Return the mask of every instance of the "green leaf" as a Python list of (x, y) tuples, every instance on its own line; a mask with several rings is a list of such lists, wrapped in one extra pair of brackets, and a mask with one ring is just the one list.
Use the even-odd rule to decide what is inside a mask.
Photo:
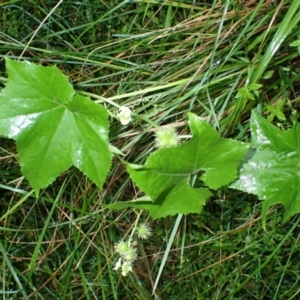
[(266, 107), (269, 112), (274, 114), (278, 111), (277, 110), (276, 106), (268, 105), (267, 103)]
[(137, 207), (149, 210), (153, 218), (181, 213), (185, 214), (192, 213), (199, 213), (206, 200), (211, 194), (208, 188), (192, 188), (189, 183), (194, 176), (199, 176), (199, 171), (205, 171), (201, 178), (208, 187), (212, 189), (216, 189), (231, 182), (236, 179), (238, 166), (247, 151), (247, 145), (237, 141), (221, 138), (217, 132), (208, 124), (195, 115), (191, 113), (189, 115), (189, 123), (193, 136), (191, 140), (178, 146), (165, 149), (161, 149), (151, 154), (148, 158), (144, 166), (137, 168), (127, 164), (127, 170), (133, 180), (140, 189), (153, 200), (153, 203), (139, 203), (127, 202), (126, 206)]
[(254, 101), (255, 99), (253, 95), (250, 91), (248, 86), (243, 86), (245, 87), (241, 87), (238, 91), (235, 97), (236, 98), (249, 99)]
[(286, 131), (282, 131), (272, 125), (265, 119), (253, 112), (251, 118), (251, 127), (252, 139), (251, 146), (257, 150), (248, 162), (244, 164), (240, 172), (239, 179), (230, 186), (234, 188), (257, 195), (263, 202), (262, 214), (264, 229), (266, 222), (266, 214), (269, 207), (275, 204), (283, 204), (285, 207), (285, 212), (284, 221), (286, 221), (295, 214), (300, 212), (300, 126), (298, 122), (292, 129)]
[(108, 142), (108, 114), (102, 106), (96, 104), (87, 98), (76, 94), (66, 77), (55, 67), (45, 67), (27, 62), (17, 62), (6, 58), (6, 64), (8, 76), (7, 84), (0, 94), (0, 135), (15, 139), (23, 173), (37, 193), (40, 189), (45, 187), (54, 181), (56, 177), (73, 165), (78, 168), (100, 187), (101, 187), (111, 166), (111, 153)]
[(241, 87), (238, 91), (235, 97), (236, 98), (247, 98), (248, 92), (247, 88), (245, 87)]
[(252, 83), (254, 84), (249, 85), (249, 90), (254, 91), (255, 91), (259, 90), (262, 86), (262, 84)]
[(283, 115), (285, 114), (280, 111), (277, 111), (276, 113), (276, 117), (281, 121), (285, 121), (286, 119), (285, 115)]
[(266, 108), (271, 114), (268, 116), (267, 120), (270, 122), (272, 122), (275, 116), (277, 117), (279, 121), (285, 121), (286, 119), (284, 113), (280, 111), (283, 107), (285, 103), (285, 99), (284, 99), (280, 101), (274, 106), (268, 105), (267, 103)]
[(300, 45), (300, 40), (295, 40), (295, 41), (289, 44), (289, 46), (294, 47), (299, 47)]
[(206, 201), (212, 194), (208, 189), (204, 188), (191, 188), (188, 178), (180, 182), (164, 194), (157, 198), (155, 202), (151, 200), (145, 201), (145, 200), (120, 202), (108, 205), (107, 208), (111, 209), (120, 210), (128, 207), (148, 210), (150, 214), (154, 220), (160, 218), (168, 216), (175, 215), (179, 213), (185, 214), (194, 213), (201, 213), (202, 208)]
[(264, 74), (263, 79), (269, 79), (273, 76), (274, 72), (274, 70), (268, 70), (270, 71), (266, 71)]

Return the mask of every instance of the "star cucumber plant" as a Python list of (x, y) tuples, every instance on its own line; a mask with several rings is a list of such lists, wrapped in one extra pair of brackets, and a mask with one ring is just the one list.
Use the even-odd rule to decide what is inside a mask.
[[(217, 189), (234, 181), (237, 177), (237, 169), (241, 161), (245, 155), (248, 147), (246, 144), (233, 140), (221, 138), (217, 132), (208, 124), (194, 114), (189, 113), (189, 123), (193, 136), (190, 141), (174, 147), (164, 149), (160, 149), (151, 154), (143, 166), (132, 165), (127, 163), (127, 170), (133, 180), (137, 185), (146, 195), (150, 196), (149, 200), (123, 202), (110, 205), (110, 208), (120, 209), (127, 206), (147, 209), (154, 219), (180, 213), (199, 213), (206, 201), (212, 194), (210, 189)], [(202, 180), (206, 187), (192, 188), (191, 183), (193, 176)], [(206, 172), (199, 176), (199, 173), (202, 171)]]
[[(131, 178), (145, 195), (141, 198), (107, 205), (112, 209), (122, 209), (130, 207), (148, 210), (154, 219), (176, 214), (200, 213), (203, 206), (214, 190), (226, 186), (257, 195), (263, 201), (263, 223), (268, 207), (279, 202), (286, 207), (285, 221), (300, 211), (300, 126), (297, 122), (294, 127), (287, 131), (282, 131), (254, 112), (250, 121), (252, 140), (250, 145), (235, 140), (222, 138), (215, 129), (193, 113), (188, 114), (190, 128), (192, 136), (189, 141), (177, 145), (177, 137), (172, 127), (166, 131), (158, 131), (157, 144), (160, 148), (149, 155), (144, 165), (135, 165), (122, 160)], [(104, 107), (76, 93), (65, 75), (56, 66), (46, 67), (27, 62), (19, 62), (6, 58), (6, 64), (8, 79), (0, 94), (0, 135), (15, 139), (22, 172), (37, 193), (50, 184), (63, 172), (73, 165), (80, 170), (101, 189), (110, 170), (113, 153), (122, 153), (109, 144), (109, 113)], [(131, 120), (131, 111), (125, 107), (121, 107), (118, 115), (122, 124), (127, 125)], [(246, 159), (249, 146), (254, 153), (250, 158)], [(261, 85), (251, 86), (252, 91), (258, 89)]]

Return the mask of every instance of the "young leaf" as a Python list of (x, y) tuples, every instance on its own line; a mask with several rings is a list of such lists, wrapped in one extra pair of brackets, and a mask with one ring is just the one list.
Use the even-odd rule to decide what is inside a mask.
[[(141, 203), (133, 202), (126, 202), (126, 206), (137, 207), (149, 210), (153, 218), (157, 218), (180, 213), (186, 214), (191, 213), (199, 213), (206, 200), (212, 193), (206, 188), (199, 188), (195, 189), (190, 186), (190, 181), (193, 176), (198, 176), (199, 171), (205, 171), (201, 178), (208, 187), (212, 189), (216, 189), (233, 181), (237, 176), (237, 169), (240, 162), (244, 156), (247, 150), (247, 145), (237, 141), (221, 138), (217, 132), (208, 124), (195, 115), (190, 112), (189, 117), (190, 126), (193, 136), (191, 140), (178, 146), (165, 149), (161, 149), (151, 154), (148, 158), (144, 166), (137, 168), (127, 164), (127, 170), (133, 180), (140, 189), (152, 199), (153, 203), (145, 202)], [(117, 208), (116, 204), (108, 206), (110, 208)]]
[(293, 42), (289, 44), (289, 46), (294, 47), (299, 47), (300, 45), (300, 40), (297, 40), (293, 41)]
[(262, 86), (262, 84), (252, 83), (254, 84), (250, 84), (249, 86), (249, 90), (251, 91), (255, 91), (259, 90)]
[(285, 121), (286, 119), (284, 113), (281, 111), (285, 103), (285, 99), (284, 99), (280, 101), (274, 106), (266, 104), (266, 108), (270, 114), (267, 119), (270, 122), (272, 122), (275, 116), (276, 117), (277, 117), (279, 121)]
[(252, 147), (256, 149), (255, 153), (247, 163), (242, 167), (239, 178), (231, 187), (241, 190), (245, 192), (254, 194), (264, 201), (263, 203), (262, 214), (264, 229), (266, 224), (266, 214), (269, 207), (275, 204), (280, 203), (285, 206), (285, 211), (284, 222), (295, 214), (300, 212), (300, 124), (298, 123), (291, 129), (286, 131), (282, 131), (272, 125), (265, 119), (253, 112), (251, 118)]
[(56, 177), (69, 168), (72, 164), (78, 168), (100, 187), (101, 187), (110, 168), (111, 162), (111, 154), (108, 143), (108, 114), (103, 107), (80, 95), (76, 95), (67, 78), (55, 67), (45, 67), (27, 62), (18, 62), (5, 58), (8, 77), (7, 84), (0, 94), (0, 135), (15, 139), (23, 173), (36, 192), (53, 182)]

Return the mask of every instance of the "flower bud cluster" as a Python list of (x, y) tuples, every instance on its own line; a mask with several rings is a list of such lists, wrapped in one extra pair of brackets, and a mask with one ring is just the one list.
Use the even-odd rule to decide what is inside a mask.
[[(126, 241), (122, 240), (115, 245), (115, 251), (119, 254), (119, 258), (114, 267), (113, 270), (118, 271), (120, 268), (122, 276), (126, 276), (129, 272), (132, 272), (132, 267), (133, 263), (137, 258), (137, 249), (136, 247), (137, 243), (135, 242), (130, 243), (130, 240)], [(137, 237), (142, 239), (146, 239), (151, 235), (152, 231), (152, 230), (146, 223), (142, 223), (141, 225), (137, 227), (136, 231), (137, 235)]]
[(174, 128), (172, 127), (166, 127), (168, 128), (163, 128), (159, 129), (156, 133), (156, 147), (159, 148), (168, 148), (173, 147), (178, 145), (178, 136)]

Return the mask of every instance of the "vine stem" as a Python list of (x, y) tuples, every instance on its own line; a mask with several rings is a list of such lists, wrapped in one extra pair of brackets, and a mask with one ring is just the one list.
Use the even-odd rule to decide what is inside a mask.
[(134, 226), (128, 240), (128, 244), (130, 245), (134, 234), (136, 230), (138, 223), (138, 222), (143, 211), (142, 209), (141, 211), (137, 213), (137, 217), (134, 223)]

